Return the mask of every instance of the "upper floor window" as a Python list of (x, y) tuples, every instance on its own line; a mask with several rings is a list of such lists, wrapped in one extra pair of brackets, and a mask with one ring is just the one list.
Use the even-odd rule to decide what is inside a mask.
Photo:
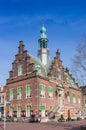
[(80, 96), (78, 96), (78, 102), (80, 105)]
[(14, 89), (10, 89), (10, 100), (13, 100), (14, 96)]
[(31, 85), (27, 85), (26, 88), (26, 98), (30, 98), (31, 96)]
[(67, 91), (67, 101), (70, 102), (70, 93), (71, 92)]
[(76, 103), (76, 96), (77, 95), (73, 94), (72, 93), (73, 103)]
[(20, 86), (17, 90), (17, 99), (21, 99), (22, 97), (22, 88)]
[(53, 88), (52, 87), (48, 87), (49, 98), (53, 98)]
[(19, 65), (18, 68), (18, 76), (22, 75), (22, 71), (23, 69), (22, 65)]
[(45, 97), (45, 86), (44, 85), (40, 85), (40, 97)]
[(61, 70), (59, 68), (57, 73), (58, 75), (58, 79), (61, 80)]

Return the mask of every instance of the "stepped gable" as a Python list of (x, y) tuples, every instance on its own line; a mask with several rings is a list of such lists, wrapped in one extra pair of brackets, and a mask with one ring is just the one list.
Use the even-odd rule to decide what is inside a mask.
[(75, 78), (72, 76), (73, 75), (69, 73), (69, 69), (67, 68), (66, 67), (65, 71), (64, 75), (65, 73), (65, 79), (66, 87), (70, 87), (76, 89), (81, 89), (77, 86), (79, 85), (75, 82)]
[[(24, 45), (23, 41), (19, 41), (18, 54), (15, 55), (15, 59), (12, 64), (12, 69), (9, 73), (9, 79), (7, 79), (7, 84), (21, 80), (25, 80), (24, 79), (38, 75), (45, 77), (46, 77), (46, 73), (45, 68), (41, 62), (38, 58), (34, 57), (26, 52), (28, 51), (24, 49)], [(20, 75), (18, 75), (18, 69), (19, 65), (21, 68), (19, 69), (22, 69), (22, 74)]]
[(57, 80), (58, 78), (58, 69), (60, 71), (61, 75), (61, 79), (63, 79), (64, 68), (63, 68), (61, 59), (60, 58), (60, 53), (59, 49), (57, 49), (56, 56), (57, 57), (53, 57), (55, 58), (49, 63), (51, 64), (48, 64), (49, 68), (47, 69), (48, 73), (48, 76), (52, 79)]

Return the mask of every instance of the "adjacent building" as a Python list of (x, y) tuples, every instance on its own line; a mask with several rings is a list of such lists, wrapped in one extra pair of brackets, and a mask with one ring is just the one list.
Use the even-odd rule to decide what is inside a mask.
[(31, 114), (38, 114), (43, 118), (50, 118), (54, 115), (59, 118), (63, 113), (64, 118), (74, 118), (79, 117), (81, 116), (82, 102), (82, 95), (81, 91), (72, 75), (70, 74), (68, 69), (63, 67), (62, 62), (60, 58), (60, 50), (58, 49), (57, 48), (56, 55), (51, 61), (50, 56), (50, 52), (48, 46), (48, 39), (46, 33), (46, 29), (43, 25), (40, 32), (41, 33), (40, 37), (38, 41), (39, 46), (38, 53), (38, 57), (35, 57), (30, 54), (24, 49), (24, 45), (23, 40), (19, 42), (18, 52), (15, 56), (15, 59), (12, 64), (12, 69), (9, 73), (9, 77), (7, 80), (6, 87), (7, 85), (6, 100), (10, 102), (11, 102), (11, 104), (7, 112), (7, 114), (16, 118), (23, 118), (23, 119), (31, 116)]
[(6, 86), (1, 86), (0, 89), (0, 117), (4, 115), (4, 108), (5, 104), (6, 92), (7, 89)]
[(85, 118), (86, 118), (86, 86), (82, 86), (81, 88), (83, 97), (82, 96), (83, 100), (82, 113), (82, 117)]

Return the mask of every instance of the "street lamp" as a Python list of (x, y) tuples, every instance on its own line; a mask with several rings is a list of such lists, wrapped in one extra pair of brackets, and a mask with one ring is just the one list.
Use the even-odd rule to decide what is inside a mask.
[(6, 130), (6, 114), (7, 106), (11, 105), (10, 104), (10, 102), (7, 102), (6, 99), (6, 94), (5, 92), (4, 101), (4, 130)]

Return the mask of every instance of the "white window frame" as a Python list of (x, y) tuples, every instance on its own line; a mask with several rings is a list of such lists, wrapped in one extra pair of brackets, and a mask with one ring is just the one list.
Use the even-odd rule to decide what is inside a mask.
[[(26, 117), (30, 117), (31, 106), (28, 106), (27, 104), (26, 109)], [(28, 111), (28, 107), (30, 107), (30, 109)]]
[(81, 100), (79, 96), (78, 97), (78, 102), (80, 105), (81, 101)]
[[(27, 84), (29, 85), (26, 85), (26, 98), (31, 98), (31, 84)], [(27, 91), (27, 87), (29, 86), (30, 87), (30, 91)]]
[(58, 79), (61, 80), (61, 70), (59, 68), (57, 72), (58, 74)]
[(21, 76), (22, 75), (23, 67), (22, 65), (18, 65), (18, 76)]
[(9, 114), (12, 118), (13, 114), (14, 108), (12, 107), (10, 107), (10, 112)]
[(67, 101), (70, 102), (70, 97), (71, 96), (67, 95)]
[[(22, 108), (23, 107), (19, 106), (17, 108), (17, 117), (21, 117), (21, 116), (22, 112), (21, 114), (22, 110)], [(19, 107), (21, 107), (21, 110), (19, 110)]]
[(15, 89), (10, 89), (10, 100), (11, 102), (14, 98), (14, 93), (15, 92), (11, 93), (11, 90), (15, 91), (13, 90)]
[[(45, 85), (41, 84), (38, 86), (40, 87), (41, 85), (44, 86), (44, 90), (40, 90), (40, 96), (41, 98), (45, 98)], [(40, 89), (40, 88), (39, 88), (39, 89)]]
[(22, 91), (21, 89), (21, 92), (18, 92), (18, 89), (21, 88), (22, 89), (22, 87), (18, 87), (17, 90), (17, 98), (18, 100), (22, 99)]
[(72, 99), (73, 103), (76, 103), (76, 95), (74, 98), (72, 94)]
[(50, 86), (47, 88), (51, 87), (49, 88), (52, 88), (52, 92), (49, 92), (49, 90), (48, 90), (49, 98), (52, 99), (53, 97), (53, 88)]

